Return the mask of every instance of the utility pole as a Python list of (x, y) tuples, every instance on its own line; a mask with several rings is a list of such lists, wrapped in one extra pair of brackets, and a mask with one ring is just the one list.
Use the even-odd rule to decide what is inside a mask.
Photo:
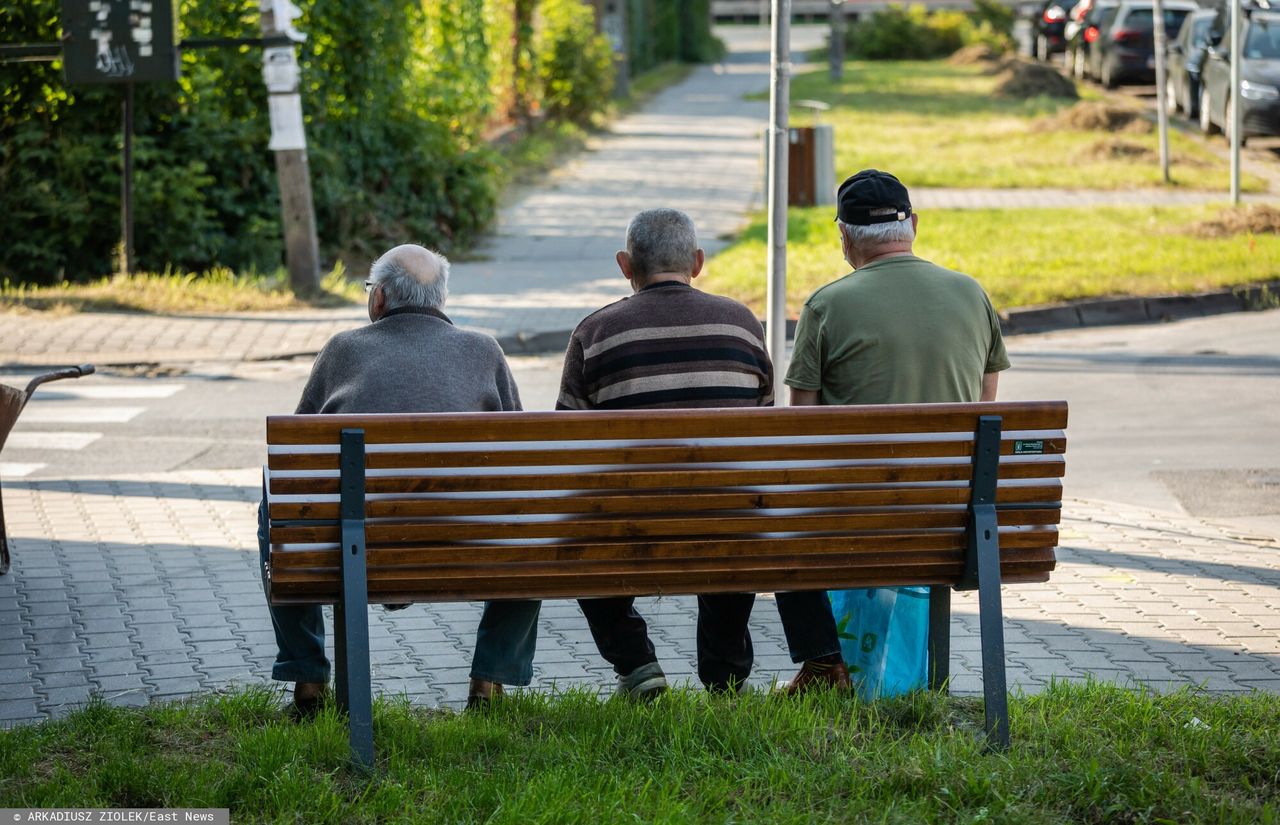
[[(319, 291), (319, 253), (299, 86), (299, 72), (294, 45), (265, 47), (263, 51), (263, 78), (267, 87), (271, 128), (270, 149), (275, 152), (280, 191), (287, 266), (291, 288), (297, 296), (310, 296)], [(289, 0), (261, 0), (261, 27), (264, 38), (286, 38), (294, 43), (304, 42), (306, 36), (295, 28), (293, 23), (301, 14), (301, 10)]]
[(772, 0), (772, 31), (773, 37), (771, 67), (770, 108), (770, 137), (768, 157), (768, 204), (767, 323), (767, 347), (777, 375), (785, 375), (786, 283), (786, 266), (789, 128), (788, 123), (790, 62), (789, 47), (791, 0)]
[(845, 39), (846, 33), (844, 9), (844, 0), (830, 0), (829, 19), (830, 26), (829, 61), (830, 79), (834, 82), (842, 81), (845, 58)]
[(1230, 54), (1230, 90), (1228, 101), (1230, 108), (1228, 125), (1230, 148), (1230, 189), (1232, 204), (1237, 206), (1241, 203), (1240, 180), (1240, 143), (1242, 128), (1242, 108), (1239, 104), (1239, 95), (1241, 88), (1240, 64), (1242, 51), (1241, 40), (1241, 0), (1230, 0), (1231, 6), (1230, 25), (1231, 31)]
[(1157, 96), (1157, 118), (1159, 138), (1159, 153), (1163, 182), (1171, 183), (1168, 130), (1168, 106), (1166, 58), (1166, 33), (1163, 0), (1154, 0), (1154, 50)]

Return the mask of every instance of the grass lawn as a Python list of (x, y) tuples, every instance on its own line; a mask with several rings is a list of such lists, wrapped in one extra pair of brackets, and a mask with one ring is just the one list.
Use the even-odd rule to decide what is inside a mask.
[[(1128, 207), (1004, 210), (926, 210), (921, 213), (917, 255), (971, 275), (983, 284), (999, 310), (1091, 296), (1178, 293), (1280, 278), (1280, 234), (1243, 234), (1214, 238), (1198, 236), (1187, 230), (1197, 223), (1217, 217), (1223, 207)], [(788, 236), (788, 311), (794, 318), (814, 289), (850, 272), (842, 257), (832, 206), (790, 210)], [(731, 247), (712, 259), (698, 286), (740, 300), (764, 315), (767, 221), (759, 216)]]
[(0, 283), (0, 311), (33, 311), (59, 313), (86, 311), (129, 311), (163, 313), (190, 313), (291, 310), (344, 306), (366, 300), (361, 283), (346, 276), (340, 266), (323, 278), (321, 293), (309, 300), (298, 299), (288, 288), (287, 274), (282, 270), (272, 276), (238, 275), (226, 268), (203, 274), (143, 274), (109, 277), (86, 283), (42, 287)]
[[(796, 100), (818, 99), (834, 106), (819, 119), (834, 126), (837, 180), (869, 166), (894, 172), (910, 187), (1008, 188), (1029, 187), (1061, 187), (1077, 189), (1118, 189), (1160, 186), (1157, 134), (1132, 134), (1068, 130), (1049, 126), (1048, 117), (1073, 105), (1074, 101), (1042, 97), (1025, 100), (1002, 99), (991, 94), (998, 80), (978, 66), (955, 66), (943, 61), (850, 61), (841, 83), (832, 83), (825, 69), (796, 76), (791, 89), (793, 126), (812, 123), (812, 111), (794, 105)], [(1229, 185), (1228, 162), (1213, 155), (1198, 141), (1171, 130), (1171, 174), (1177, 187), (1226, 191)], [(1266, 188), (1260, 179), (1246, 175), (1242, 185), (1246, 190), (1261, 191)], [(1149, 149), (1150, 157), (1134, 159), (1133, 152)], [(1098, 91), (1085, 90), (1085, 98), (1100, 99)]]
[(1111, 687), (1056, 685), (1044, 695), (1012, 702), (1013, 750), (1005, 755), (985, 753), (973, 734), (981, 725), (978, 703), (922, 693), (869, 706), (834, 694), (790, 702), (754, 693), (735, 699), (677, 690), (648, 707), (601, 701), (583, 693), (520, 696), (485, 716), (416, 710), (392, 701), (376, 707), (377, 767), (368, 777), (348, 768), (345, 729), (332, 713), (301, 727), (280, 721), (277, 694), (257, 690), (196, 703), (127, 710), (96, 704), (62, 721), (0, 732), (0, 807), (229, 807), (233, 822), (335, 823), (388, 822), (592, 823), (655, 822), (991, 822), (1000, 823), (1151, 822), (1275, 823), (1280, 821), (1280, 695), (1213, 697), (1186, 692), (1155, 697)]

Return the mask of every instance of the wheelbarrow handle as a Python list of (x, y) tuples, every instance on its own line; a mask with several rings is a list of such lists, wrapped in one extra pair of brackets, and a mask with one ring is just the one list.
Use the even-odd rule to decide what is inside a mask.
[(25, 392), (28, 397), (42, 384), (52, 381), (70, 378), (78, 378), (95, 373), (95, 367), (91, 364), (84, 364), (74, 367), (70, 367), (36, 376), (28, 383)]

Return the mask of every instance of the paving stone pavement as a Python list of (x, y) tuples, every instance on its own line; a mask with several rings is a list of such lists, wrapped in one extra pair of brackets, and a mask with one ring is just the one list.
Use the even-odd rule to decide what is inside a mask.
[[(258, 574), (255, 529), (260, 470), (246, 469), (94, 478), (16, 481), (5, 484), (14, 567), (0, 582), (0, 724), (11, 725), (60, 716), (97, 695), (111, 704), (130, 705), (204, 694), (238, 685), (268, 685), (275, 646)], [(1096, 678), (1160, 691), (1195, 685), (1212, 692), (1280, 691), (1280, 545), (1239, 539), (1197, 519), (1107, 503), (1071, 499), (1065, 506), (1059, 565), (1050, 583), (1004, 588), (1010, 689), (1034, 693), (1052, 681)], [(372, 609), (370, 627), (375, 691), (432, 706), (462, 706), (479, 605), (463, 603), (414, 606), (398, 613)], [(614, 682), (573, 602), (555, 601), (543, 605), (533, 689), (544, 691), (583, 685), (607, 692)], [(692, 682), (696, 608), (691, 598), (642, 599), (640, 609), (650, 622), (660, 661), (676, 680)], [(977, 602), (972, 594), (957, 594), (952, 628), (954, 691), (981, 692)], [(762, 687), (793, 672), (771, 596), (763, 596), (752, 621), (758, 656), (752, 683)]]

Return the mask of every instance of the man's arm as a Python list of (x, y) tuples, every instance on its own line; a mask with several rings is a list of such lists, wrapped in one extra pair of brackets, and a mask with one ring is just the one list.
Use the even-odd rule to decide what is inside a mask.
[(997, 391), (999, 376), (999, 372), (988, 372), (983, 375), (981, 393), (979, 400), (983, 402), (995, 401), (997, 396)]
[(790, 406), (814, 406), (819, 405), (819, 394), (817, 391), (805, 390), (792, 387), (790, 391)]
[(583, 348), (575, 333), (571, 339), (566, 352), (560, 387), (560, 391), (555, 408), (559, 410), (585, 410), (593, 407), (587, 393), (583, 379), (584, 361)]

